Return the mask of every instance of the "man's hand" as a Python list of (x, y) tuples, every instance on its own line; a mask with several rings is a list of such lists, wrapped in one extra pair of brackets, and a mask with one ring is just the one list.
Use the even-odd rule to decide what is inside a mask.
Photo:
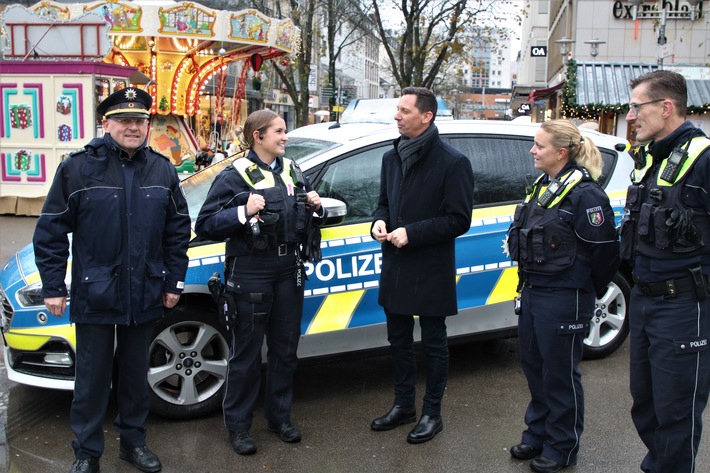
[(57, 297), (45, 298), (44, 302), (47, 309), (52, 315), (60, 317), (62, 316), (66, 309), (66, 303), (67, 299), (66, 295), (61, 297)]
[(394, 230), (394, 231), (387, 235), (387, 240), (391, 242), (396, 248), (401, 248), (408, 243), (408, 238), (406, 230), (404, 227), (401, 227)]
[(180, 298), (180, 294), (167, 293), (163, 293), (163, 303), (164, 307), (170, 309), (174, 307), (176, 305)]
[(374, 224), (372, 228), (372, 235), (378, 242), (382, 243), (388, 239), (388, 235), (386, 225), (383, 220), (377, 220)]

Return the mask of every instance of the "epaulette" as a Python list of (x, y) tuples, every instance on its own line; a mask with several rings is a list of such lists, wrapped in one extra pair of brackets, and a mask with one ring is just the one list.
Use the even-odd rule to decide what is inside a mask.
[(159, 151), (156, 150), (150, 146), (146, 146), (146, 149), (151, 152), (169, 161), (171, 159)]
[(85, 148), (80, 148), (76, 150), (70, 152), (65, 159), (65, 160), (77, 155), (84, 153), (87, 153), (87, 149)]

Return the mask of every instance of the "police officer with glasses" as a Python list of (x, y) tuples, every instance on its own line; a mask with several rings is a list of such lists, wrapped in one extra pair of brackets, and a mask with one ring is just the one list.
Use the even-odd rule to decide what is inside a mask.
[(707, 344), (710, 333), (710, 203), (710, 140), (687, 119), (687, 85), (682, 75), (666, 70), (658, 70), (630, 80), (631, 98), (626, 119), (641, 145), (632, 151), (635, 164), (627, 197), (625, 214), (621, 228), (621, 254), (632, 266), (635, 285), (631, 293), (630, 310), (630, 387), (633, 400), (631, 415), (639, 436), (648, 450), (641, 464), (641, 471), (652, 473), (695, 473), (695, 461), (702, 430), (702, 415), (707, 403), (710, 389), (710, 351)]
[(103, 423), (114, 381), (118, 412), (114, 424), (120, 438), (119, 457), (145, 472), (159, 472), (162, 467), (160, 460), (146, 445), (145, 423), (150, 407), (150, 393), (147, 380), (149, 349), (156, 322), (179, 301), (188, 264), (187, 250), (190, 237), (190, 216), (176, 170), (168, 158), (146, 145), (152, 99), (146, 91), (130, 87), (116, 91), (103, 100), (97, 108), (105, 134), (95, 139), (60, 164), (38, 220), (33, 239), (36, 262), (42, 281), (42, 295), (48, 310), (53, 316), (62, 316), (67, 306), (67, 289), (65, 281), (70, 244), (68, 234), (72, 233), (71, 248), (72, 258), (70, 319), (76, 329), (76, 353), (74, 395), (70, 416), (70, 425), (76, 437), (72, 444), (76, 458), (70, 473), (94, 473), (99, 471), (99, 461), (105, 447)]

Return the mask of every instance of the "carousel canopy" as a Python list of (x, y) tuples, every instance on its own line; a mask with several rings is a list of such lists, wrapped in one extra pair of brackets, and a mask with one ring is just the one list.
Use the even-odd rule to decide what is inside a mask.
[[(300, 46), (299, 30), (290, 19), (269, 18), (253, 8), (234, 12), (212, 9), (194, 2), (138, 1), (124, 1), (110, 0), (90, 3), (67, 4), (45, 1), (36, 4), (26, 9), (18, 5), (11, 6), (3, 13), (2, 26), (7, 33), (5, 59), (13, 60), (102, 59), (110, 63), (135, 66), (152, 81), (148, 89), (154, 100), (153, 113), (191, 115), (197, 111), (200, 91), (211, 76), (225, 70), (229, 62), (242, 61), (245, 73), (264, 60), (296, 54)], [(58, 40), (52, 30), (64, 30), (58, 25), (66, 26), (75, 22), (91, 22), (94, 28), (83, 35), (80, 50), (67, 49), (66, 42)], [(97, 17), (109, 27), (109, 40), (105, 49)], [(42, 19), (33, 24), (27, 12)]]

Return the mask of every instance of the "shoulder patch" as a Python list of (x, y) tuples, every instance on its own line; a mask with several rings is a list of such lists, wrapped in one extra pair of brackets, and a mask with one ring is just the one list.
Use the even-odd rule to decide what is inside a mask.
[(604, 216), (603, 211), (601, 206), (586, 209), (586, 212), (590, 225), (597, 227), (604, 223)]

